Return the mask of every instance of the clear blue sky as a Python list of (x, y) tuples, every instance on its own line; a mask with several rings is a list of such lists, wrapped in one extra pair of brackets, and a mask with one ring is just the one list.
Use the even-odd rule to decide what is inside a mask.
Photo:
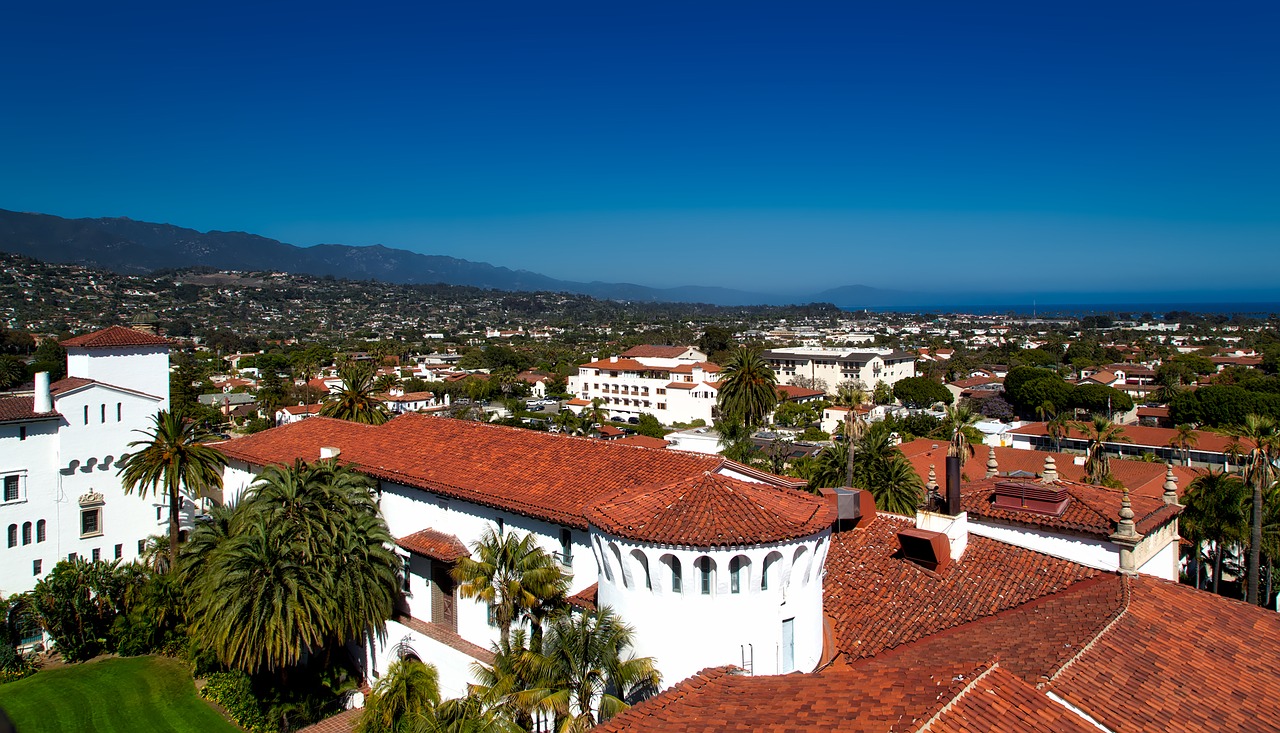
[(251, 231), (294, 243), (384, 244), (585, 280), (624, 280), (653, 285), (705, 284), (794, 293), (856, 282), (917, 291), (1280, 291), (1280, 3), (1086, 2), (1069, 3), (843, 2), (595, 2), (439, 2), (380, 8), (370, 3), (20, 3), (5, 9), (0, 42), (0, 207), (68, 216), (125, 216), (198, 228)]

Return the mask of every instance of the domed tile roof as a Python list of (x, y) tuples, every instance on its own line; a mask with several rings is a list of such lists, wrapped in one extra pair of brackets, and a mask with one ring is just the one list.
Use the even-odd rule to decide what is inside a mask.
[(810, 494), (735, 479), (708, 471), (700, 475), (663, 485), (624, 490), (598, 503), (586, 511), (588, 523), (621, 538), (650, 543), (699, 547), (740, 546), (783, 541), (809, 536), (831, 526), (835, 518), (834, 507)]

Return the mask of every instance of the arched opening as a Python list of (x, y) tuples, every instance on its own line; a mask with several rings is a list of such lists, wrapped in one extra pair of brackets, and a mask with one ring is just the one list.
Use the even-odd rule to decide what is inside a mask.
[(634, 549), (630, 552), (631, 564), (631, 576), (637, 588), (643, 586), (645, 589), (652, 590), (652, 585), (647, 557), (644, 552), (638, 549)]
[(611, 564), (616, 563), (621, 577), (620, 580), (624, 588), (632, 587), (630, 582), (629, 584), (628, 574), (622, 560), (621, 554), (617, 544), (610, 542), (608, 548), (611, 555)]
[(739, 594), (745, 592), (750, 586), (750, 561), (746, 556), (740, 555), (731, 559), (729, 564), (730, 580), (730, 594)]
[(12, 524), (8, 526), (7, 535), (7, 546), (10, 548), (17, 546), (18, 538), (18, 524)]
[(31, 522), (25, 522), (22, 526), (22, 544), (25, 545), (31, 544), (33, 537), (32, 533), (33, 529), (33, 526)]
[(782, 556), (780, 552), (774, 551), (768, 554), (764, 560), (761, 575), (761, 590), (766, 591), (772, 588), (779, 588), (781, 579), (779, 576), (780, 563)]
[(596, 538), (594, 542), (598, 558), (604, 573), (605, 577), (608, 582), (614, 582), (614, 576), (607, 553), (605, 553), (598, 538)]
[(669, 587), (670, 592), (676, 595), (682, 594), (683, 590), (682, 568), (681, 561), (671, 554), (665, 554), (660, 559), (660, 563), (666, 568), (669, 581)]
[(41, 519), (37, 521), (36, 528), (36, 542), (39, 543), (46, 541), (47, 537), (47, 527), (46, 520)]
[(715, 563), (709, 556), (701, 556), (695, 562), (695, 567), (698, 577), (699, 589), (700, 595), (713, 595), (715, 584)]
[(810, 556), (807, 547), (801, 545), (796, 551), (793, 557), (790, 573), (789, 585), (793, 587), (801, 586), (808, 583), (808, 577)]

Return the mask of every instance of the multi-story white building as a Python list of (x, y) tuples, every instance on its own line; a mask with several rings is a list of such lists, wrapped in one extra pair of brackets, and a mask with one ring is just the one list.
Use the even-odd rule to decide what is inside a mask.
[(834, 393), (840, 383), (848, 381), (860, 381), (866, 389), (874, 388), (877, 383), (883, 382), (890, 386), (902, 379), (915, 376), (916, 354), (888, 349), (852, 349), (831, 347), (790, 347), (766, 351), (761, 355), (776, 373), (780, 384), (788, 385), (803, 377), (812, 383), (823, 382), (829, 393)]
[(0, 399), (0, 475), (3, 481), (0, 522), (5, 534), (0, 550), (0, 596), (27, 591), (61, 559), (78, 556), (93, 560), (136, 559), (146, 538), (166, 531), (168, 515), (165, 497), (124, 495), (117, 473), (119, 463), (129, 450), (128, 443), (142, 438), (136, 431), (152, 427), (152, 416), (169, 405), (169, 341), (153, 334), (117, 326), (65, 341), (69, 376), (50, 385), (47, 372), (36, 375), (34, 394)]
[(625, 421), (644, 413), (652, 414), (663, 424), (689, 423), (700, 419), (709, 424), (713, 421), (718, 394), (719, 366), (706, 360), (706, 355), (693, 347), (645, 345), (634, 347), (620, 355), (580, 365), (577, 374), (569, 377), (567, 389), (578, 398), (570, 403), (570, 409), (583, 410), (597, 397), (610, 419)]

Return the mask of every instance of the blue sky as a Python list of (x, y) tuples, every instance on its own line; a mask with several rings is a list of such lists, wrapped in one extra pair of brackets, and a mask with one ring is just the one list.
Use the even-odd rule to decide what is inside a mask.
[(0, 40), (0, 207), (68, 216), (126, 216), (202, 229), (245, 230), (295, 243), (387, 244), (583, 280), (623, 280), (652, 285), (706, 284), (776, 292), (808, 292), (853, 283), (935, 292), (1247, 292), (1280, 298), (1280, 43), (1280, 3), (1011, 3), (597, 3), (427, 3), (415, 8), (344, 4), (29, 3), (7, 9)]

